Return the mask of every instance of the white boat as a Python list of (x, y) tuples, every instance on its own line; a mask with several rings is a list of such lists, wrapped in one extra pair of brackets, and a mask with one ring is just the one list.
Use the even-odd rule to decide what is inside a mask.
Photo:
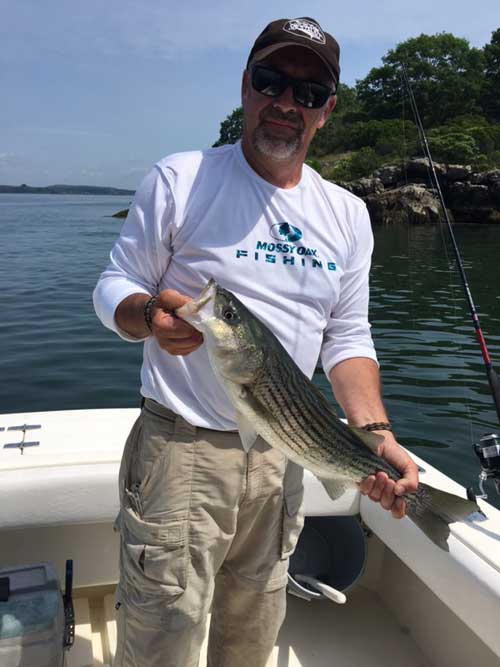
[[(289, 594), (287, 616), (268, 667), (348, 667), (389, 665), (411, 667), (491, 667), (500, 665), (500, 512), (486, 502), (478, 501), (488, 518), (452, 524), (448, 553), (438, 548), (408, 519), (397, 521), (375, 503), (353, 491), (333, 503), (313, 476), (306, 473), (306, 525), (294, 562), (296, 576), (305, 560), (316, 558), (319, 549), (325, 547), (332, 565), (327, 584), (343, 591), (348, 601), (341, 605), (326, 599), (308, 601)], [(74, 561), (75, 644), (67, 655), (67, 667), (112, 666), (116, 641), (113, 594), (118, 578), (118, 537), (111, 528), (118, 510), (117, 477), (123, 446), (138, 409), (106, 409), (0, 415), (0, 490), (0, 569), (40, 562), (52, 562), (63, 582), (66, 558)], [(465, 489), (411, 453), (423, 470), (420, 479), (434, 486), (465, 496)], [(199, 665), (205, 665), (206, 645)], [(41, 426), (32, 430), (23, 426)], [(242, 655), (241, 667), (247, 667)]]

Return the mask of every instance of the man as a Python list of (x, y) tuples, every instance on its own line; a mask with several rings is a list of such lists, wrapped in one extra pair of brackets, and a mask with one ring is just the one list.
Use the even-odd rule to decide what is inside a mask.
[(324, 125), (336, 102), (335, 91), (339, 78), (339, 46), (312, 18), (274, 20), (256, 39), (242, 79), (243, 133), (241, 144), (170, 156), (158, 163), (139, 188), (122, 231), (94, 293), (95, 309), (104, 324), (129, 341), (144, 341), (144, 361), (141, 374), (144, 407), (127, 441), (120, 471), (121, 511), (116, 524), (121, 534), (121, 574), (117, 597), (118, 641), (117, 667), (197, 667), (207, 612), (213, 606), (208, 650), (210, 667), (264, 667), (284, 618), (287, 565), (302, 526), (302, 471), (259, 438), (247, 455), (241, 446), (231, 405), (212, 373), (201, 335), (172, 312), (198, 293), (210, 277), (235, 293), (279, 338), (305, 373), (311, 378), (319, 355), (337, 398), (351, 424), (374, 430), (385, 437), (379, 453), (404, 474), (397, 484), (381, 473), (369, 476), (360, 489), (398, 518), (404, 515), (403, 493), (417, 489), (417, 469), (392, 436), (380, 395), (378, 368), (367, 321), (368, 285), (372, 238), (368, 215), (362, 201), (320, 177), (303, 164), (314, 133)]

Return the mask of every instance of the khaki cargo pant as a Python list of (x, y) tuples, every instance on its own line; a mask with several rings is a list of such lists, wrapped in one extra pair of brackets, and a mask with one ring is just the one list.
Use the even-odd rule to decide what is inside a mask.
[(147, 400), (126, 442), (119, 477), (121, 509), (115, 525), (121, 536), (120, 563), (120, 581), (116, 596), (118, 638), (115, 667), (198, 667), (200, 649), (205, 633), (207, 614), (212, 606), (208, 653), (208, 667), (265, 667), (285, 615), (288, 558), (293, 551), (303, 524), (302, 501), (302, 470), (259, 438), (248, 454), (244, 452), (238, 434), (193, 427), (182, 418), (151, 400)]

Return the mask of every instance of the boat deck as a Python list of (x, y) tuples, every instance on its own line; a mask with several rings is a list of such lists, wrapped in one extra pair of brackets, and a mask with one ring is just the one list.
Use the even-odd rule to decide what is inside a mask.
[[(287, 617), (267, 667), (348, 667), (400, 665), (407, 667), (431, 667), (429, 663), (413, 640), (408, 628), (399, 624), (397, 620), (382, 604), (377, 594), (359, 586), (349, 595), (346, 605), (339, 605), (326, 601), (307, 602), (288, 594)], [(114, 595), (111, 587), (91, 591), (75, 590), (74, 597), (76, 624), (75, 643), (67, 657), (67, 667), (113, 667), (116, 642), (116, 626), (114, 618)], [(206, 640), (200, 658), (200, 667), (206, 666)]]

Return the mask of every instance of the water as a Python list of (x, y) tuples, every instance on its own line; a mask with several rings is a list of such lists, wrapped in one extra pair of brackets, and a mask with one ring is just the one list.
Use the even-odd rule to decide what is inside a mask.
[[(110, 249), (123, 221), (108, 216), (129, 205), (129, 198), (106, 196), (0, 195), (0, 216), (1, 243), (0, 282), (2, 314), (0, 321), (0, 413), (71, 409), (137, 406), (142, 345), (126, 344), (100, 324), (93, 311), (92, 292), (99, 274), (106, 264)], [(385, 401), (400, 441), (465, 486), (476, 482), (478, 467), (470, 446), (484, 433), (499, 428), (482, 363), (445, 233), (439, 227), (396, 226), (375, 229), (376, 245), (372, 273), (371, 322), (382, 371)], [(492, 359), (500, 368), (500, 262), (500, 226), (459, 226), (456, 233)], [(315, 380), (329, 394), (328, 383), (321, 373)]]

